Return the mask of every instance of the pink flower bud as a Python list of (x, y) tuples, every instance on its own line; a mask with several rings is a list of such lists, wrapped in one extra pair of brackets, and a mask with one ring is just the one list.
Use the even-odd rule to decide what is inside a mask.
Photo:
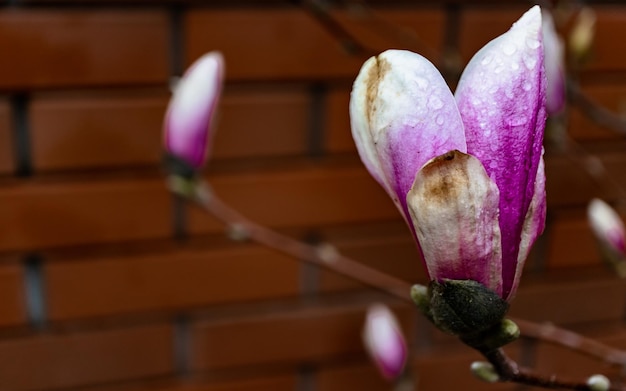
[(556, 114), (563, 110), (565, 106), (566, 90), (565, 84), (564, 55), (563, 44), (562, 40), (556, 32), (553, 19), (549, 12), (542, 13), (543, 23), (543, 33), (545, 57), (545, 69), (547, 82), (546, 101), (546, 110), (549, 115)]
[(167, 152), (188, 164), (193, 169), (199, 169), (204, 164), (209, 146), (211, 125), (222, 88), (224, 71), (224, 61), (220, 52), (210, 52), (199, 59), (188, 69), (176, 87), (173, 95), (169, 103), (164, 122), (164, 145)]
[(396, 319), (392, 312), (385, 306), (381, 304), (373, 304), (367, 311), (363, 334), (364, 343), (367, 351), (381, 373), (386, 379), (391, 380), (398, 378), (403, 372), (407, 358), (407, 349), (406, 342)]
[(588, 210), (588, 220), (597, 239), (619, 254), (624, 256), (626, 249), (626, 235), (624, 225), (620, 217), (613, 208), (612, 208), (605, 202), (599, 199), (594, 199), (589, 203)]

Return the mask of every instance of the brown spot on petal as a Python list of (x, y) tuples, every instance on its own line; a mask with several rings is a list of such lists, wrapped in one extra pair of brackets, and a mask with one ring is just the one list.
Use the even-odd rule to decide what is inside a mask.
[(366, 90), (366, 113), (369, 124), (370, 123), (374, 114), (376, 113), (377, 107), (375, 103), (377, 98), (379, 85), (382, 80), (390, 68), (390, 63), (384, 59), (380, 55), (375, 57), (375, 61), (368, 71), (367, 78), (365, 82), (367, 87)]
[(425, 165), (421, 170), (421, 183), (415, 183), (414, 186), (423, 186), (422, 193), (430, 202), (441, 203), (447, 203), (455, 199), (459, 196), (459, 190), (466, 188), (469, 181), (470, 180), (466, 169), (470, 155), (462, 153), (457, 150), (454, 150), (434, 158)]

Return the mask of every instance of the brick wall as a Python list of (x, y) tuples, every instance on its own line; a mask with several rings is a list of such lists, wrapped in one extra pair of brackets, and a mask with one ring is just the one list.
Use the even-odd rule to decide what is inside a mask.
[[(250, 217), (306, 241), (329, 241), (354, 258), (411, 282), (426, 281), (413, 242), (390, 200), (362, 167), (350, 138), (347, 108), (350, 86), (364, 58), (349, 54), (318, 18), (292, 1), (11, 0), (0, 7), (0, 227), (0, 390), (202, 391), (390, 389), (368, 363), (359, 340), (364, 311), (372, 301), (385, 301), (396, 311), (411, 342), (420, 390), (475, 389), (511, 390), (507, 385), (485, 385), (472, 378), (467, 367), (477, 355), (430, 327), (409, 304), (398, 302), (338, 275), (318, 269), (252, 243), (234, 243), (224, 237), (222, 224), (173, 198), (165, 189), (161, 168), (161, 122), (168, 95), (168, 82), (205, 51), (222, 50), (227, 64), (227, 81), (208, 179), (222, 197)], [(582, 157), (550, 149), (547, 157), (549, 228), (528, 263), (528, 272), (511, 312), (537, 321), (551, 320), (626, 348), (626, 333), (622, 321), (626, 304), (624, 285), (603, 268), (584, 217), (587, 200), (596, 195), (615, 202), (621, 197), (615, 185), (599, 185), (581, 167)], [(529, 5), (525, 2), (457, 1), (443, 2), (377, 1), (376, 17), (332, 8), (332, 19), (375, 51), (397, 46), (417, 50), (439, 64), (445, 48), (457, 48), (464, 62), (484, 43), (505, 31)], [(598, 16), (597, 47), (581, 78), (585, 91), (612, 109), (624, 109), (626, 100), (626, 39), (626, 5), (595, 2)], [(569, 116), (571, 136), (600, 158), (617, 183), (626, 187), (626, 145), (623, 138), (590, 122), (574, 109)], [(527, 363), (575, 377), (607, 370), (606, 366), (555, 347), (517, 342), (510, 351)]]

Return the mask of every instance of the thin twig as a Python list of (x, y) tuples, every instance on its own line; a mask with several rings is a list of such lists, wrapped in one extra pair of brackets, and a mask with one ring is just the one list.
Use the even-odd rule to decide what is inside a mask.
[(238, 227), (244, 234), (258, 242), (267, 246), (311, 263), (324, 267), (381, 290), (401, 299), (410, 300), (409, 294), (411, 286), (409, 283), (373, 269), (340, 254), (335, 247), (327, 244), (317, 245), (312, 245), (299, 241), (260, 225), (246, 218), (221, 200), (205, 186), (198, 184), (195, 199), (206, 211), (232, 227)]
[(392, 42), (396, 42), (401, 46), (421, 54), (427, 58), (436, 59), (436, 52), (433, 47), (421, 40), (415, 32), (407, 27), (402, 27), (395, 23), (388, 20), (377, 12), (363, 0), (348, 0), (348, 6), (349, 14), (351, 14), (353, 19), (360, 19), (368, 24), (372, 31), (382, 38), (391, 40)]
[(565, 347), (570, 349), (602, 360), (608, 363), (622, 366), (626, 365), (626, 351), (616, 349), (589, 338), (584, 337), (579, 334), (558, 327), (550, 323), (540, 324), (519, 318), (513, 320), (520, 328), (524, 336), (540, 340)]
[[(550, 389), (565, 389), (581, 391), (593, 391), (593, 388), (585, 383), (564, 380), (560, 380), (555, 376), (546, 377), (538, 374), (527, 368), (520, 368), (516, 362), (510, 358), (500, 349), (490, 350), (492, 351), (481, 352), (492, 365), (500, 377), (500, 381), (511, 382)], [(612, 383), (606, 391), (624, 391), (626, 388), (619, 385), (613, 385)]]
[(379, 53), (364, 45), (349, 32), (329, 14), (328, 9), (329, 5), (321, 0), (304, 0), (302, 4), (305, 10), (309, 12), (324, 28), (328, 32), (341, 44), (348, 54), (368, 58)]

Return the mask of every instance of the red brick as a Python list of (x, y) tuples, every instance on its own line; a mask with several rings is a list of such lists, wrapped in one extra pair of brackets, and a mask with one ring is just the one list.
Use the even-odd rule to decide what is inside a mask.
[(108, 180), (45, 183), (45, 181), (20, 182), (0, 189), (0, 219), (3, 223), (0, 235), (0, 249), (5, 250), (29, 249), (47, 247), (146, 239), (167, 237), (171, 232), (170, 224), (171, 216), (171, 196), (166, 192), (164, 180), (135, 178), (115, 181)]
[[(207, 384), (200, 384), (184, 385), (177, 387), (170, 387), (162, 389), (157, 389), (157, 391), (293, 391), (297, 386), (295, 376), (275, 376), (271, 377), (265, 377), (253, 379), (237, 380), (223, 381)], [(149, 389), (154, 390), (154, 388)]]
[(503, 8), (484, 8), (480, 7), (464, 9), (461, 15), (461, 19), (459, 29), (459, 49), (463, 62), (467, 63), (480, 48), (490, 41), (509, 30), (513, 23), (521, 17), (528, 8), (516, 5), (515, 6)]
[[(341, 240), (330, 240), (342, 254), (384, 273), (412, 283), (423, 283), (427, 281), (426, 273), (416, 246), (415, 242), (408, 229), (401, 221), (397, 223), (402, 229), (400, 233), (392, 236), (383, 231), (374, 232), (368, 235), (361, 234), (359, 237), (345, 238)], [(341, 291), (363, 287), (362, 285), (347, 277), (328, 271), (323, 270), (320, 275), (320, 290), (325, 291)]]
[[(620, 378), (620, 368), (615, 366), (611, 366), (598, 358), (585, 355), (578, 352), (554, 345), (545, 343), (539, 343), (535, 354), (536, 360), (536, 366), (542, 373), (551, 374), (555, 374), (562, 377), (580, 381), (584, 381), (589, 376), (600, 373), (613, 378)], [(582, 335), (596, 340), (613, 348), (622, 350), (626, 348), (626, 333), (623, 326), (608, 324), (605, 326), (600, 323), (591, 327), (594, 330), (590, 331), (585, 329), (575, 330)]]
[(613, 6), (599, 6), (593, 7), (596, 13), (597, 19), (595, 26), (595, 34), (592, 52), (591, 61), (585, 65), (585, 70), (598, 71), (622, 71), (626, 70), (626, 41), (614, 38), (626, 35), (626, 8), (622, 6)]
[(307, 152), (310, 100), (307, 88), (299, 86), (245, 87), (238, 88), (234, 86), (227, 85), (217, 118), (215, 140), (211, 158), (238, 158), (256, 156), (295, 155)]
[(73, 259), (66, 262), (60, 261), (48, 262), (44, 269), (47, 306), (49, 317), (54, 320), (122, 313), (133, 313), (158, 310), (169, 310), (214, 304), (265, 299), (298, 294), (299, 262), (281, 254), (255, 245), (234, 247), (178, 250), (132, 256), (102, 257), (95, 259)]
[[(338, 306), (291, 310), (246, 317), (222, 318), (218, 320), (199, 322), (193, 325), (191, 333), (192, 340), (191, 365), (194, 370), (222, 368), (273, 363), (292, 363), (318, 361), (335, 356), (362, 354), (361, 332), (365, 309), (363, 305), (353, 305), (348, 307)], [(411, 313), (407, 311), (407, 307), (396, 307), (403, 308), (400, 318), (409, 325)]]
[(547, 232), (543, 235), (548, 235), (549, 245), (545, 262), (547, 267), (552, 268), (560, 268), (585, 266), (602, 265), (602, 260), (598, 245), (587, 220), (585, 212), (582, 210), (576, 213), (554, 213)]
[(168, 96), (162, 91), (135, 91), (137, 92), (50, 94), (35, 96), (30, 107), (32, 157), (34, 170), (52, 170), (79, 169), (114, 166), (145, 165), (155, 165), (160, 163), (162, 154), (162, 123)]
[(26, 304), (24, 295), (25, 291), (23, 269), (18, 265), (5, 265), (0, 267), (0, 326), (6, 326), (21, 325), (27, 322)]
[(430, 7), (414, 7), (378, 8), (367, 7), (363, 9), (343, 10), (331, 10), (331, 14), (343, 27), (354, 38), (376, 54), (391, 48), (411, 50), (424, 56), (432, 62), (436, 62), (440, 57), (445, 28), (444, 24), (446, 16), (443, 10), (435, 6), (431, 2)]
[(504, 383), (488, 384), (478, 379), (471, 373), (470, 368), (471, 363), (475, 361), (484, 361), (481, 355), (470, 348), (462, 345), (458, 342), (459, 345), (443, 350), (436, 349), (432, 351), (424, 351), (413, 361), (413, 369), (418, 380), (418, 386), (420, 391), (454, 390), (495, 390), (500, 391), (517, 389), (516, 385)]
[(14, 171), (15, 163), (14, 164), (15, 158), (13, 150), (13, 144), (12, 117), (9, 102), (4, 99), (0, 99), (0, 173), (7, 174)]
[(62, 334), (53, 334), (11, 339), (0, 342), (0, 371), (3, 387), (13, 390), (38, 390), (75, 387), (93, 384), (167, 375), (174, 372), (172, 332), (171, 327), (163, 325), (155, 325), (130, 328)]
[[(36, 96), (31, 105), (31, 123), (33, 158), (33, 166), (38, 170), (78, 169), (135, 165), (157, 165), (161, 163), (162, 149), (162, 123), (169, 95), (160, 90), (138, 90), (136, 91), (112, 92), (49, 93)], [(305, 87), (289, 86), (274, 88), (234, 88), (227, 87), (217, 115), (214, 144), (211, 155), (212, 159), (278, 155), (294, 155), (306, 152), (310, 101)]]
[(367, 364), (343, 366), (339, 367), (323, 368), (316, 373), (315, 381), (316, 389), (322, 391), (341, 391), (351, 389), (366, 391), (383, 390), (390, 389), (390, 384), (377, 372), (373, 363), (368, 365)]
[(325, 147), (328, 152), (333, 153), (356, 152), (356, 148), (352, 137), (349, 113), (350, 87), (346, 87), (340, 88), (335, 88), (330, 90), (327, 96), (326, 107), (326, 117), (325, 130), (326, 134), (325, 141)]
[[(216, 175), (209, 178), (217, 194), (226, 202), (248, 217), (262, 224), (274, 227), (297, 226), (305, 226), (373, 221), (399, 218), (397, 210), (387, 195), (358, 162), (356, 167), (352, 165), (332, 167), (318, 166), (307, 168), (291, 168), (278, 171), (256, 172), (228, 176)], [(189, 215), (189, 226), (192, 233), (220, 232), (224, 227), (212, 218), (194, 208)]]
[[(227, 68), (226, 77), (231, 80), (274, 79), (286, 80), (303, 79), (318, 79), (344, 77), (354, 78), (365, 58), (348, 55), (341, 46), (328, 31), (310, 15), (301, 9), (242, 9), (234, 10), (194, 9), (185, 14), (186, 60), (188, 65), (205, 52), (218, 49), (224, 53)], [(255, 44), (251, 44), (252, 37)]]
[(168, 26), (166, 13), (158, 11), (141, 11), (127, 10), (121, 11), (63, 10), (27, 10), (5, 9), (0, 14), (0, 23), (3, 27), (0, 33), (0, 46), (12, 54), (11, 60), (0, 63), (0, 88), (7, 89), (116, 84), (166, 83), (168, 75)]
[(626, 156), (622, 150), (614, 150), (609, 149), (605, 151), (599, 150), (590, 155), (597, 158), (606, 172), (605, 176), (602, 176), (597, 180), (592, 177), (586, 165), (588, 164), (584, 156), (571, 152), (567, 155), (554, 153), (546, 155), (546, 174), (547, 178), (546, 185), (549, 207), (564, 206), (586, 206), (590, 199), (598, 197), (610, 200), (617, 199), (619, 192), (613, 182), (621, 184), (626, 182), (626, 177), (623, 168), (626, 163)]
[(602, 268), (589, 269), (585, 268), (579, 270), (573, 269), (568, 272), (564, 270), (557, 273), (552, 273), (547, 276), (534, 278), (528, 274), (522, 280), (516, 297), (512, 303), (510, 315), (534, 321), (548, 321), (560, 324), (604, 321), (622, 319), (626, 303), (625, 286), (622, 280), (616, 277), (609, 271)]
[[(576, 106), (572, 106), (571, 115), (568, 130), (570, 135), (576, 139), (582, 141), (621, 139), (623, 136), (612, 129), (600, 125), (590, 119)], [(603, 106), (617, 115), (622, 115), (626, 114), (626, 84), (617, 84), (605, 85), (598, 84), (585, 86), (584, 91), (587, 96), (597, 103)]]

